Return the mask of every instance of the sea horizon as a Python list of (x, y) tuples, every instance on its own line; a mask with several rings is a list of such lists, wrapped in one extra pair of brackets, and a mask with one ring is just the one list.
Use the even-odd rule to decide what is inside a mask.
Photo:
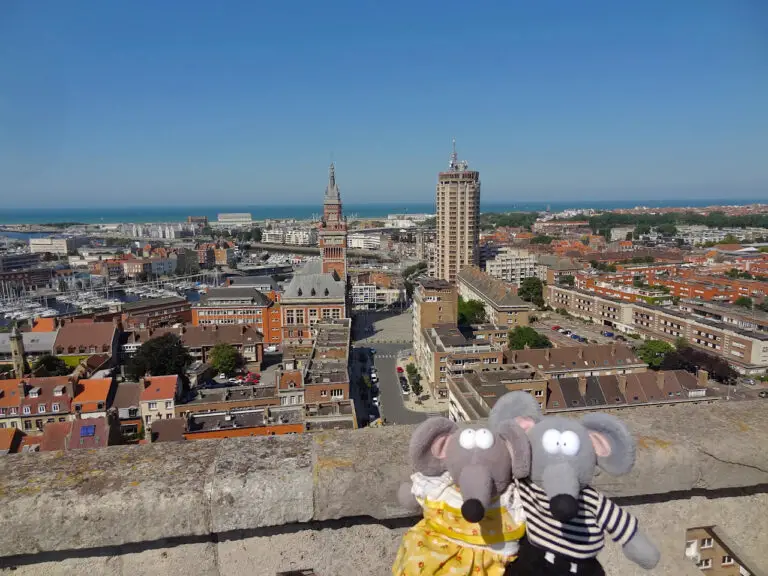
[[(220, 213), (250, 213), (254, 221), (270, 219), (292, 219), (302, 220), (318, 218), (322, 211), (322, 204), (312, 204), (200, 206), (150, 206), (87, 208), (0, 208), (0, 225), (76, 222), (85, 224), (183, 222), (190, 216), (205, 216), (211, 221), (215, 221)], [(674, 207), (736, 206), (765, 203), (759, 199), (705, 198), (706, 199), (654, 200), (609, 200), (561, 201), (481, 202), (481, 212), (541, 212), (548, 209), (553, 212), (575, 209), (590, 209), (600, 210), (627, 209), (641, 206), (651, 208)], [(344, 212), (349, 220), (357, 219), (385, 218), (390, 214), (435, 214), (434, 202), (351, 203), (344, 204)]]

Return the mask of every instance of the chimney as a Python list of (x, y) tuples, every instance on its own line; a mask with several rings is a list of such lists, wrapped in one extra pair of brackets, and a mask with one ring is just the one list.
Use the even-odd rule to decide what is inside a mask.
[(625, 374), (620, 374), (622, 375), (618, 375), (618, 386), (620, 391), (622, 395), (626, 397), (627, 377)]
[(577, 351), (578, 357), (579, 359), (583, 359), (583, 347), (579, 346)]
[(708, 386), (709, 380), (709, 372), (705, 370), (702, 369), (698, 370), (696, 375), (697, 377), (697, 381), (699, 385), (704, 387)]
[(22, 400), (26, 395), (26, 386), (27, 382), (22, 377), (19, 381), (18, 386)]
[(663, 391), (664, 387), (665, 372), (661, 370), (660, 370), (656, 372), (656, 383), (658, 388)]
[(244, 324), (241, 328), (241, 335), (245, 335), (247, 328)]
[(616, 346), (614, 342), (612, 345), (611, 343), (611, 356), (615, 356), (616, 354)]
[(587, 380), (586, 377), (582, 376), (578, 378), (578, 386), (580, 395), (583, 397), (586, 395)]
[(217, 323), (212, 325), (212, 330), (215, 331), (217, 331), (218, 327)]

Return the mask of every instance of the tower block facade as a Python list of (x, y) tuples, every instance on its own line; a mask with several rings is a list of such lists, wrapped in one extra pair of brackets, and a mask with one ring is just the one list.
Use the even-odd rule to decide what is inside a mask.
[(325, 191), (323, 213), (319, 231), (319, 244), (322, 260), (322, 272), (327, 273), (335, 272), (342, 281), (346, 282), (347, 276), (347, 222), (343, 215), (341, 198), (335, 177), (335, 166), (331, 164), (329, 170), (329, 182)]

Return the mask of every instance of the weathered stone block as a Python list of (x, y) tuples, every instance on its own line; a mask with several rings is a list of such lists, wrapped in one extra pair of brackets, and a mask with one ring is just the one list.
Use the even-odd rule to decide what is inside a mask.
[(311, 520), (313, 511), (312, 442), (310, 435), (292, 435), (261, 438), (238, 438), (216, 441), (218, 449), (210, 502), (213, 532), (264, 527)]
[(400, 507), (397, 500), (397, 489), (402, 481), (408, 480), (411, 470), (408, 454), (408, 446), (413, 426), (396, 426), (377, 429), (320, 433), (313, 436), (315, 459), (314, 468), (315, 490), (315, 520), (322, 520), (363, 515), (381, 519), (405, 516), (410, 514)]
[(190, 442), (118, 447), (96, 450), (13, 455), (0, 458), (0, 509), (7, 524), (11, 529), (0, 531), (0, 555), (32, 554), (42, 551), (91, 548), (160, 539), (165, 537), (209, 534), (211, 529), (208, 498), (218, 443)]

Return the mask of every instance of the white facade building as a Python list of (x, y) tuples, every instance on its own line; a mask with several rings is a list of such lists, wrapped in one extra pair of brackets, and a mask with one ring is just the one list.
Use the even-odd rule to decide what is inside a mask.
[(217, 215), (217, 221), (211, 224), (212, 226), (223, 227), (229, 227), (252, 226), (253, 222), (251, 213), (222, 213)]
[(527, 250), (518, 248), (501, 247), (494, 258), (490, 259), (486, 262), (486, 272), (491, 276), (506, 282), (515, 283), (519, 287), (525, 278), (537, 276), (537, 260), (535, 255)]
[(381, 248), (381, 235), (377, 234), (353, 233), (348, 235), (347, 243), (348, 248), (374, 250), (377, 250)]
[(62, 255), (66, 255), (75, 249), (75, 239), (71, 237), (45, 237), (41, 238), (29, 238), (29, 246), (31, 254), (44, 253), (48, 253)]
[(377, 287), (373, 284), (359, 284), (355, 285), (352, 285), (351, 290), (352, 306), (363, 308), (372, 308), (376, 306), (377, 300)]

